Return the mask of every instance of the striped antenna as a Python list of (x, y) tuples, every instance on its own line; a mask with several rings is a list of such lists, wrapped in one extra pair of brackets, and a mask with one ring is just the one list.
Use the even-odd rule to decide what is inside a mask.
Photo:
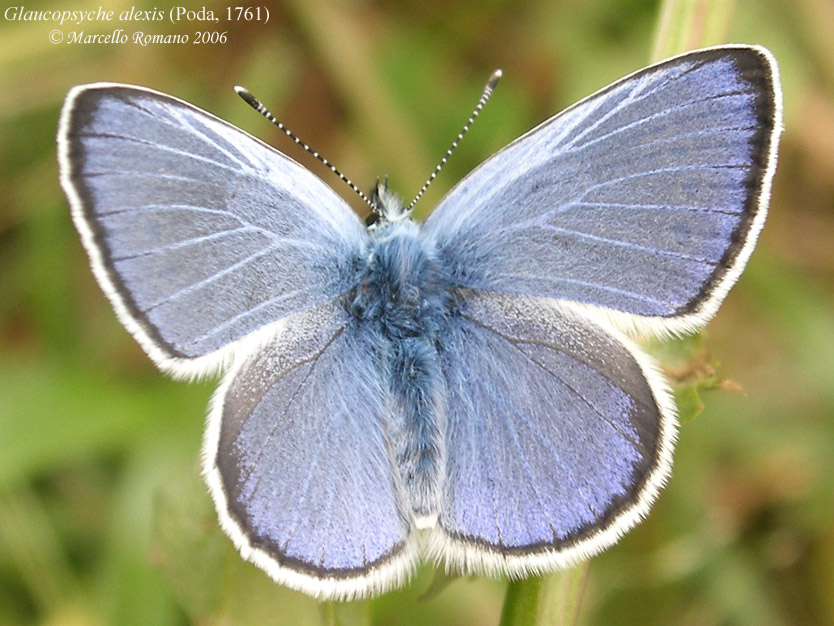
[(237, 94), (248, 104), (267, 119), (274, 124), (298, 145), (326, 166), (353, 190), (372, 210), (376, 210), (370, 199), (349, 179), (324, 157), (317, 152), (313, 150), (280, 121), (276, 119), (266, 107), (246, 89), (240, 86), (235, 86), (234, 88)]
[(498, 69), (489, 78), (481, 96), (472, 113), (465, 124), (452, 143), (428, 179), (414, 198), (404, 210), (405, 214), (409, 212), (420, 199), (445, 165), (452, 154), (456, 149), (460, 142), (482, 110), (486, 103), (493, 93), (494, 89), (502, 75), (502, 71)]

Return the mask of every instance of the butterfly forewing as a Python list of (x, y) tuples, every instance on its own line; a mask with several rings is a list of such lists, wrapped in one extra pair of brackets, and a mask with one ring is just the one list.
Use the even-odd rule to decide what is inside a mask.
[(775, 163), (775, 144), (780, 127), (780, 99), (772, 56), (760, 47), (725, 47), (693, 52), (637, 72), (557, 115), (490, 158), (453, 189), (427, 220), (426, 231), (454, 272), (457, 285), (489, 291), (570, 300), (627, 314), (612, 316), (616, 322), (654, 332), (689, 330), (703, 324), (713, 313), (747, 260), (765, 218), (765, 206)]
[(359, 220), (334, 192), (306, 169), (230, 124), (177, 99), (145, 89), (104, 84), (78, 87), (67, 97), (59, 133), (62, 182), (73, 206), (73, 215), (100, 282), (127, 326), (157, 362), (176, 372), (198, 372), (206, 361), (189, 362), (215, 352), (248, 334), (291, 313), (325, 302), (347, 290), (346, 281), (367, 236)]

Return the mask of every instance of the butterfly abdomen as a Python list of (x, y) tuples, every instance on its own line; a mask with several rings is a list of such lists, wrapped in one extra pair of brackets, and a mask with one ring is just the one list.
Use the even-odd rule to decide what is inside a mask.
[(388, 379), (391, 402), (391, 421), (388, 428), (389, 438), (403, 482), (416, 516), (430, 516), (436, 513), (445, 459), (444, 433), (445, 429), (443, 400), (446, 394), (437, 351), (437, 342), (451, 309), (450, 287), (445, 275), (418, 235), (418, 227), (411, 221), (384, 224), (372, 232), (370, 251), (357, 276), (357, 285), (347, 299), (348, 310), (360, 323), (369, 325), (378, 337)]

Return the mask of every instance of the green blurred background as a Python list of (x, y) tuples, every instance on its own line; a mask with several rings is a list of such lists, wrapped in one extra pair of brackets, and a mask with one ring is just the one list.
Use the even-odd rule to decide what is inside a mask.
[[(660, 0), (484, 1), (289, 0), (270, 5), (270, 23), (110, 22), (79, 26), (0, 20), (0, 625), (265, 624), (498, 624), (506, 583), (482, 579), (445, 581), (426, 567), (409, 588), (370, 602), (325, 606), (270, 583), (258, 570), (242, 562), (221, 533), (199, 477), (199, 452), (206, 405), (215, 383), (178, 384), (161, 376), (119, 323), (93, 279), (58, 183), (54, 139), (61, 100), (71, 85), (100, 80), (136, 83), (171, 93), (212, 111), (289, 153), (318, 173), (361, 212), (351, 192), (240, 101), (231, 86), (243, 83), (297, 132), (366, 189), (382, 174), (406, 197), (415, 193), (465, 119), (492, 69), (503, 68), (504, 79), (481, 119), (419, 207), (423, 214), (464, 174), (494, 151), (554, 112), (666, 52), (728, 41), (764, 44), (780, 62), (785, 97), (785, 127), (770, 216), (748, 269), (701, 340), (656, 347), (692, 413), (695, 379), (705, 409), (682, 427), (674, 474), (648, 520), (588, 567), (578, 615), (579, 624), (834, 624), (834, 244), (834, 2), (830, 0), (692, 0), (664, 3), (670, 17), (659, 31)], [(49, 31), (188, 33), (216, 28), (229, 38), (218, 45), (52, 45)], [(27, 2), (26, 8), (95, 9), (97, 2)], [(102, 2), (108, 10), (168, 8), (171, 3)], [(225, 11), (223, 2), (181, 5)]]

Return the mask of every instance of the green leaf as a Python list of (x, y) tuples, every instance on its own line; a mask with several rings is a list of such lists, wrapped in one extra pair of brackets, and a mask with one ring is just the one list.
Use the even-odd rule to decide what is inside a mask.
[(696, 417), (704, 409), (704, 404), (700, 396), (698, 385), (688, 385), (675, 389), (675, 399), (678, 411), (678, 418), (681, 424), (687, 423)]
[(705, 407), (701, 396), (704, 391), (719, 389), (730, 391), (740, 391), (740, 386), (733, 382), (725, 379), (719, 374), (719, 364), (710, 356), (703, 334), (698, 334), (661, 342), (649, 342), (646, 347), (663, 364), (667, 377), (673, 383), (675, 399), (681, 423), (687, 423), (696, 417)]

